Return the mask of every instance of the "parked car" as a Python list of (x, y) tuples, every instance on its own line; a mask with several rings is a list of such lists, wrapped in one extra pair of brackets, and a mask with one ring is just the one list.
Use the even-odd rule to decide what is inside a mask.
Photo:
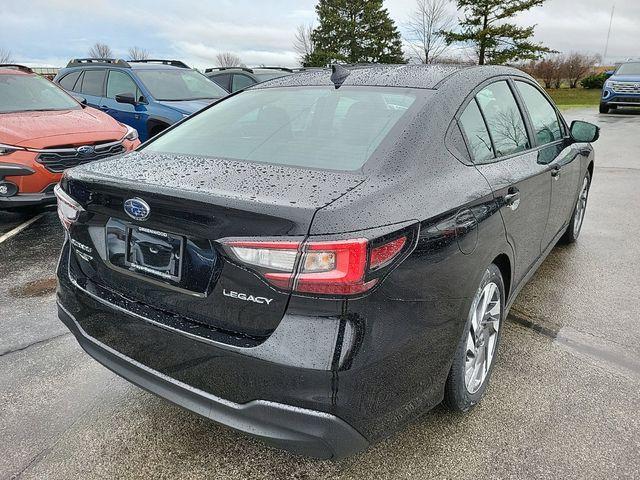
[(303, 68), (269, 67), (250, 68), (242, 67), (216, 67), (204, 69), (206, 76), (228, 92), (233, 93), (255, 84), (276, 78), (293, 74), (304, 70)]
[(618, 106), (625, 107), (640, 107), (640, 62), (628, 62), (620, 65), (613, 71), (606, 72), (609, 76), (604, 85), (599, 108), (600, 113), (608, 113), (610, 109), (617, 109)]
[(491, 376), (507, 312), (520, 290), (560, 238), (573, 243), (580, 235), (594, 164), (592, 142), (598, 138), (598, 127), (581, 121), (568, 126), (557, 108), (533, 78), (514, 68), (405, 65), (309, 72), (272, 80), (225, 99), (182, 122), (123, 158), (83, 166), (67, 172), (58, 190), (60, 213), (69, 232), (59, 265), (59, 316), (89, 354), (131, 382), (204, 416), (299, 453), (333, 459), (358, 452), (443, 400), (456, 411), (468, 411), (481, 400)]
[(53, 189), (66, 168), (129, 151), (140, 144), (135, 130), (117, 122), (106, 114), (82, 104), (50, 81), (32, 72), (29, 68), (20, 65), (0, 64), (0, 209), (35, 206), (55, 202)]
[(72, 59), (66, 67), (60, 71), (54, 80), (67, 90), (81, 95), (86, 98), (88, 104), (107, 113), (119, 121), (136, 129), (143, 142), (176, 122), (208, 105), (227, 94), (224, 90), (209, 81), (200, 73), (180, 61), (172, 60), (149, 60), (127, 61), (112, 59)]

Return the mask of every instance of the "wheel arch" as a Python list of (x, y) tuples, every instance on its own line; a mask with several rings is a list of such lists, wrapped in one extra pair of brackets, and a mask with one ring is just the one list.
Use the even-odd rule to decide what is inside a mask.
[(505, 289), (505, 305), (508, 301), (511, 290), (512, 276), (512, 270), (511, 261), (507, 254), (502, 253), (496, 256), (492, 262), (494, 264), (498, 267), (502, 276)]

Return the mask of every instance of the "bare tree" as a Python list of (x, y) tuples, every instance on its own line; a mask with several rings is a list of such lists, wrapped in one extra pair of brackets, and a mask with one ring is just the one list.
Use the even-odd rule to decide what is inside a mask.
[(0, 48), (0, 63), (10, 63), (13, 61), (11, 51)]
[(433, 63), (446, 51), (448, 47), (441, 32), (452, 29), (454, 17), (448, 12), (447, 7), (450, 0), (416, 0), (416, 9), (411, 15), (406, 24), (406, 28), (408, 32), (406, 39), (414, 53), (421, 63)]
[(307, 58), (314, 53), (314, 45), (311, 36), (314, 29), (313, 24), (303, 24), (298, 26), (294, 38), (293, 48), (297, 52), (300, 64), (302, 65)]
[(574, 52), (568, 55), (564, 61), (565, 65), (565, 75), (570, 87), (572, 89), (577, 87), (578, 83), (593, 67), (599, 60), (598, 55), (589, 55), (577, 53)]
[(237, 67), (241, 65), (241, 58), (237, 55), (231, 52), (222, 52), (216, 55), (216, 61), (219, 66), (224, 67)]
[(557, 76), (559, 65), (557, 59), (546, 58), (534, 63), (527, 73), (529, 73), (544, 83), (545, 88), (551, 88), (554, 80)]
[(565, 58), (560, 56), (558, 56), (554, 58), (553, 57), (552, 62), (554, 62), (555, 68), (553, 76), (553, 87), (557, 89), (561, 88), (564, 81), (567, 77), (567, 64)]
[(128, 49), (129, 60), (145, 60), (149, 58), (149, 54), (147, 50), (143, 48), (135, 46)]
[(88, 52), (88, 56), (92, 58), (113, 58), (113, 52), (109, 46), (101, 42), (97, 42), (90, 48)]

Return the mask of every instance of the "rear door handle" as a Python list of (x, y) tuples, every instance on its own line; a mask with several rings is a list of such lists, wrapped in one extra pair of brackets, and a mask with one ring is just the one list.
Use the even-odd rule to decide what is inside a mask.
[(107, 105), (100, 105), (99, 109), (100, 107), (100, 109), (105, 111), (110, 109), (109, 108)]
[(504, 198), (505, 205), (514, 211), (519, 207), (520, 201), (520, 193), (518, 189), (514, 187), (510, 187), (508, 191)]

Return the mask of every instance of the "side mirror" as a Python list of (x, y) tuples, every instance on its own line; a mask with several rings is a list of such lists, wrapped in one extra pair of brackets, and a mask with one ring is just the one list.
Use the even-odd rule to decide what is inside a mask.
[(615, 71), (614, 70), (610, 70), (605, 72), (606, 77), (608, 78), (614, 75)]
[(84, 106), (88, 105), (87, 104), (87, 101), (85, 97), (78, 95), (74, 95), (76, 94), (72, 95), (76, 101), (77, 101)]
[(573, 121), (570, 128), (571, 136), (574, 141), (581, 143), (588, 143), (595, 142), (599, 137), (600, 132), (600, 128), (593, 124), (587, 122), (581, 121)]
[(117, 94), (115, 97), (116, 102), (121, 103), (134, 105), (134, 106), (138, 104), (134, 94), (132, 93), (125, 93), (121, 94)]

